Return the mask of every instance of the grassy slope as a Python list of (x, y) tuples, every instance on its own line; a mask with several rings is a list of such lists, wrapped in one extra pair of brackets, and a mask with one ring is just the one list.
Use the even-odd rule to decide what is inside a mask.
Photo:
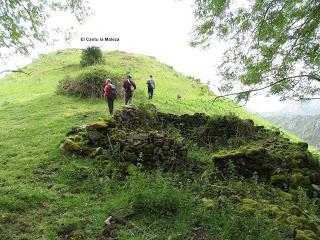
[[(89, 159), (83, 159), (64, 154), (58, 147), (65, 134), (72, 126), (84, 124), (102, 117), (106, 117), (106, 104), (102, 101), (77, 99), (69, 97), (56, 95), (55, 91), (58, 81), (68, 75), (72, 76), (82, 71), (79, 65), (80, 55), (80, 50), (68, 49), (43, 56), (38, 60), (22, 69), (27, 72), (31, 72), (31, 76), (17, 73), (10, 74), (0, 81), (0, 146), (1, 152), (0, 167), (0, 239), (16, 239), (20, 238), (33, 239), (45, 236), (49, 239), (55, 239), (58, 231), (65, 223), (73, 223), (78, 226), (87, 226), (82, 229), (87, 237), (94, 236), (94, 232), (100, 231), (102, 222), (106, 219), (106, 212), (111, 206), (106, 199), (101, 199), (95, 192), (83, 191), (73, 193), (70, 189), (76, 180), (69, 176), (79, 166), (86, 167), (92, 164)], [(211, 102), (215, 98), (206, 94), (201, 85), (179, 73), (175, 72), (171, 67), (163, 64), (153, 58), (141, 55), (116, 52), (104, 52), (106, 59), (106, 68), (111, 68), (124, 73), (131, 72), (138, 85), (137, 97), (134, 103), (147, 102), (145, 82), (149, 74), (154, 74), (157, 86), (153, 103), (162, 110), (180, 114), (185, 113), (204, 112), (208, 114), (235, 114), (243, 118), (253, 118), (257, 124), (268, 124), (261, 119), (248, 113), (231, 102), (223, 101)], [(177, 103), (176, 98), (177, 93), (183, 96), (181, 103)], [(91, 189), (90, 182), (83, 184), (83, 189)], [(122, 101), (117, 101), (117, 109), (123, 105)]]

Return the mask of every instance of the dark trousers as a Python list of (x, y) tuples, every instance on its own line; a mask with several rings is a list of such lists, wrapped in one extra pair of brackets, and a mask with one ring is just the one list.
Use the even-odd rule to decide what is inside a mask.
[(153, 97), (153, 93), (154, 89), (152, 88), (148, 88), (148, 93), (149, 99), (152, 99)]
[(113, 114), (114, 104), (114, 99), (112, 98), (108, 98), (107, 96), (106, 100), (108, 105), (109, 111), (111, 115)]
[(126, 92), (125, 95), (125, 105), (127, 105), (131, 103), (133, 94), (131, 93), (133, 92)]

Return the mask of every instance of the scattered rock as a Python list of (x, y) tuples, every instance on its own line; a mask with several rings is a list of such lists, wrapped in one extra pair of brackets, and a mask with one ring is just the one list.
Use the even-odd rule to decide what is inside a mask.
[[(189, 240), (204, 240), (208, 239), (208, 235), (207, 230), (203, 227), (196, 227), (194, 228), (193, 228), (191, 233), (190, 234), (186, 239)], [(215, 239), (214, 237), (213, 239)]]
[(72, 234), (77, 228), (75, 224), (68, 224), (70, 225), (62, 226), (58, 231), (58, 235), (63, 239), (71, 239)]

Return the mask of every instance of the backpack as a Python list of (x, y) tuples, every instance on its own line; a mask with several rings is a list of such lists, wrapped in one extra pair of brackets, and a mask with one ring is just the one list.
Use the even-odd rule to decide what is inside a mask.
[(112, 99), (116, 99), (117, 95), (117, 91), (115, 85), (111, 84), (110, 85), (110, 91), (109, 95)]
[(147, 82), (147, 84), (148, 88), (152, 88), (153, 90), (154, 86), (154, 83), (152, 79), (149, 79)]
[(129, 86), (128, 86), (131, 92), (133, 92), (135, 89), (131, 81), (131, 80), (128, 79), (127, 81), (128, 81)]

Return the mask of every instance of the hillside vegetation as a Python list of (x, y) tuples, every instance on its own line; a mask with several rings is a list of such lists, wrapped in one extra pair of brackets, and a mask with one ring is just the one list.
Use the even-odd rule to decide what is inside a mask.
[[(320, 189), (319, 165), (315, 156), (310, 155), (305, 143), (291, 143), (280, 131), (272, 131), (256, 125), (272, 126), (260, 118), (247, 112), (229, 100), (215, 98), (205, 85), (176, 71), (171, 67), (151, 57), (117, 51), (104, 53), (105, 62), (102, 66), (121, 75), (131, 74), (138, 86), (133, 103), (135, 107), (122, 109), (123, 103), (122, 99), (116, 102), (117, 115), (112, 120), (107, 113), (106, 104), (103, 100), (71, 97), (57, 94), (57, 87), (60, 80), (78, 76), (85, 70), (80, 64), (81, 51), (77, 49), (67, 49), (45, 55), (22, 69), (30, 74), (13, 73), (0, 80), (0, 166), (0, 239), (318, 239), (320, 232), (319, 193)], [(152, 102), (147, 99), (146, 80), (151, 73), (155, 77), (157, 87)], [(182, 98), (178, 102), (178, 93)]]

